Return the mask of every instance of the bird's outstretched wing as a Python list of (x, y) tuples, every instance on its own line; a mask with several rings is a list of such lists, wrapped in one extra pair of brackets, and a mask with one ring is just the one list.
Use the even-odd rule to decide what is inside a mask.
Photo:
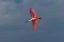
[(35, 17), (37, 17), (35, 12), (33, 8), (30, 8), (30, 14), (32, 18)]
[(36, 27), (37, 20), (32, 20), (32, 29), (33, 31)]

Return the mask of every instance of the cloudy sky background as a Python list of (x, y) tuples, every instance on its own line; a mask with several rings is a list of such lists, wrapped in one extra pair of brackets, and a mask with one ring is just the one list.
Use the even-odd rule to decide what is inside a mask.
[[(0, 42), (64, 42), (64, 0), (0, 0)], [(42, 18), (42, 19), (38, 21), (37, 25), (36, 30), (33, 31), (31, 28), (31, 22), (25, 23), (26, 20), (30, 19), (29, 8), (32, 7), (35, 9), (37, 15)]]

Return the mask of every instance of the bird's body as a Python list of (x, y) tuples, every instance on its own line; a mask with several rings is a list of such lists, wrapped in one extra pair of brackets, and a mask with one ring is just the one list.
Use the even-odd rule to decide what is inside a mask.
[(29, 21), (38, 20), (38, 18), (30, 18), (32, 19), (28, 20)]
[(32, 22), (32, 30), (34, 30), (36, 26), (37, 20), (42, 18), (38, 18), (38, 16), (36, 16), (36, 14), (33, 8), (30, 8), (30, 11), (31, 19), (25, 22), (33, 21)]

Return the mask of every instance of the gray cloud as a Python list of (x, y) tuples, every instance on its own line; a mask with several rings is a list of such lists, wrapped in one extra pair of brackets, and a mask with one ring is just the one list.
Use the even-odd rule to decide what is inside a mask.
[[(34, 0), (21, 0), (18, 4), (17, 1), (13, 0), (1, 0), (0, 3), (0, 42), (62, 42), (60, 41), (64, 42), (63, 38), (64, 40), (63, 34), (64, 36), (64, 25), (63, 27), (64, 23), (64, 11), (63, 13), (64, 9), (63, 0), (36, 0), (38, 1)], [(42, 18), (42, 19), (38, 21), (36, 30), (32, 31), (31, 28), (31, 24), (30, 26), (31, 22), (25, 23), (24, 22), (29, 19), (30, 19), (29, 8), (32, 7), (35, 9), (37, 15)]]
[[(14, 3), (13, 1), (1, 1), (1, 3), (0, 3), (0, 19), (1, 21), (0, 21), (0, 25), (4, 25), (4, 24), (6, 25), (7, 24), (9, 25), (9, 24), (13, 24), (15, 21), (14, 20), (18, 19), (21, 15), (20, 11), (18, 10), (16, 3)], [(19, 22), (17, 21), (17, 22)], [(12, 22), (11, 22), (12, 21)], [(14, 21), (14, 22), (13, 21)]]

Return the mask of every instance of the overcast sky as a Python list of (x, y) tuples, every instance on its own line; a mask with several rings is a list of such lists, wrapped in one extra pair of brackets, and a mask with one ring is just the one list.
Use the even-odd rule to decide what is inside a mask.
[[(0, 0), (0, 42), (64, 42), (64, 0)], [(31, 18), (29, 12), (29, 8), (32, 7), (33, 7), (37, 15), (37, 16), (43, 18), (40, 20), (38, 20), (36, 29), (34, 30), (32, 30), (31, 24), (32, 26), (31, 22), (25, 23), (25, 21), (29, 20)]]

